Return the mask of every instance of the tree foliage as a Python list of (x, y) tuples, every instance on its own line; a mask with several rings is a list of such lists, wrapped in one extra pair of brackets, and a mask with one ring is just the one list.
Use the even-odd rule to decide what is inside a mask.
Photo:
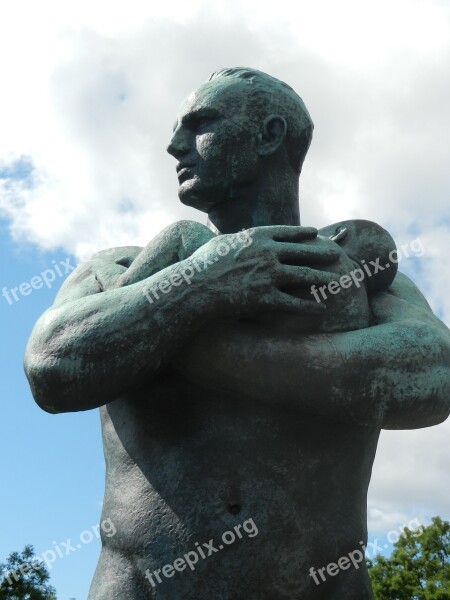
[(21, 553), (17, 552), (12, 552), (7, 559), (5, 563), (0, 563), (0, 600), (56, 600), (56, 592), (54, 588), (48, 584), (50, 577), (48, 570), (43, 562), (34, 556), (34, 549), (32, 545), (27, 545)]
[(434, 517), (431, 524), (420, 531), (413, 531), (406, 528), (394, 546), (394, 550), (388, 559), (378, 554), (373, 561), (368, 561), (369, 571), (376, 600), (450, 600), (450, 523), (438, 517)]

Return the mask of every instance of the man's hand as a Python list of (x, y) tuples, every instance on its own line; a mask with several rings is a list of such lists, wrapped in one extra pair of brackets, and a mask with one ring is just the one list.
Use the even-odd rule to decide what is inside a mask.
[[(258, 304), (254, 303), (250, 308), (250, 314), (254, 320), (280, 333), (294, 331), (298, 333), (344, 331), (368, 327), (370, 320), (370, 311), (366, 286), (360, 279), (353, 281), (349, 274), (357, 269), (362, 273), (357, 263), (348, 256), (345, 250), (329, 237), (319, 236), (314, 228), (301, 228), (262, 227), (233, 235), (238, 236), (244, 233), (249, 241), (246, 246), (252, 244), (254, 253), (246, 257), (259, 263), (259, 270), (251, 271), (240, 299), (242, 306), (248, 298), (242, 297), (247, 292), (252, 295), (252, 286), (260, 285), (262, 289), (258, 293)], [(216, 255), (207, 255), (206, 260), (212, 264), (218, 261), (217, 256), (224, 244), (237, 244), (232, 236), (220, 236), (209, 243)], [(266, 307), (261, 302), (261, 296), (265, 293), (264, 284), (269, 285), (270, 298), (274, 302)], [(287, 269), (282, 273), (283, 281), (274, 279), (278, 274), (276, 269), (287, 264)], [(343, 288), (339, 282), (344, 276), (346, 284)], [(281, 292), (284, 305), (278, 304)], [(285, 231), (285, 237), (280, 237), (280, 229)]]
[(196, 251), (189, 259), (198, 273), (195, 277), (201, 278), (211, 293), (211, 301), (217, 305), (218, 316), (247, 316), (266, 311), (279, 311), (305, 315), (319, 315), (325, 312), (326, 306), (315, 301), (310, 293), (311, 285), (326, 285), (336, 278), (331, 265), (340, 259), (342, 252), (338, 245), (325, 239), (318, 240), (316, 228), (290, 226), (269, 226), (254, 228), (241, 232), (216, 236)]
[(344, 248), (337, 243), (338, 237), (331, 238), (318, 235), (316, 239), (311, 242), (318, 250), (323, 249), (323, 253), (331, 247), (338, 255), (338, 259), (327, 268), (334, 273), (333, 282), (320, 286), (312, 286), (309, 291), (317, 303), (325, 303), (327, 310), (322, 320), (315, 329), (310, 328), (305, 330), (312, 332), (326, 332), (349, 331), (368, 327), (370, 322), (370, 310), (365, 273), (361, 269), (358, 263), (349, 256)]

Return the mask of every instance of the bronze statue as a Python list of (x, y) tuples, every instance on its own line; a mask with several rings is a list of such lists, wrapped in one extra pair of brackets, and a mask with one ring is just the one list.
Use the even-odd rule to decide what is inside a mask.
[(187, 99), (181, 109), (168, 150), (177, 160), (180, 201), (208, 214), (208, 227), (191, 221), (178, 222), (163, 231), (145, 247), (114, 248), (97, 254), (75, 270), (62, 286), (52, 307), (37, 322), (26, 350), (25, 367), (35, 399), (44, 410), (53, 413), (100, 408), (106, 464), (106, 488), (102, 515), (113, 522), (118, 534), (105, 539), (89, 596), (90, 600), (315, 600), (368, 600), (373, 598), (362, 551), (367, 540), (366, 498), (380, 430), (428, 427), (444, 421), (450, 413), (450, 332), (433, 314), (418, 288), (395, 268), (393, 239), (378, 225), (365, 221), (348, 221), (320, 230), (300, 226), (298, 178), (312, 137), (312, 122), (302, 101), (289, 86), (259, 71), (240, 68), (220, 70)]

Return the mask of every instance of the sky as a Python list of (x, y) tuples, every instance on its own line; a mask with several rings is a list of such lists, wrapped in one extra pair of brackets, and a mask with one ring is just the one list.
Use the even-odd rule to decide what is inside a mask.
[[(28, 336), (37, 317), (50, 305), (68, 270), (96, 250), (121, 245), (145, 244), (166, 225), (183, 217), (204, 222), (204, 215), (178, 204), (175, 161), (165, 151), (181, 100), (221, 67), (248, 66), (263, 70), (289, 83), (302, 97), (315, 123), (314, 138), (301, 176), (301, 224), (320, 227), (342, 219), (361, 218), (377, 221), (392, 233), (403, 253), (400, 268), (419, 285), (436, 314), (450, 326), (450, 264), (446, 257), (450, 244), (450, 153), (448, 145), (450, 130), (450, 4), (445, 0), (341, 0), (296, 1), (176, 2), (153, 3), (130, 0), (125, 4), (98, 0), (67, 2), (17, 0), (0, 8), (0, 208), (1, 288), (11, 290), (51, 269), (53, 280), (37, 289), (23, 286), (27, 293), (0, 297), (0, 314), (2, 337), (1, 388), (5, 418), (1, 437), (4, 485), (1, 493), (0, 560), (31, 542), (41, 554), (72, 538), (81, 547), (54, 562), (50, 576), (61, 600), (86, 598), (99, 551), (99, 539), (80, 543), (80, 535), (98, 524), (103, 491), (104, 466), (97, 411), (51, 416), (34, 405), (22, 368), (22, 356)], [(450, 455), (448, 449), (449, 421), (431, 429), (382, 433), (369, 493), (368, 513), (370, 538), (386, 541), (388, 533), (417, 518), (428, 523), (434, 514), (450, 520)]]

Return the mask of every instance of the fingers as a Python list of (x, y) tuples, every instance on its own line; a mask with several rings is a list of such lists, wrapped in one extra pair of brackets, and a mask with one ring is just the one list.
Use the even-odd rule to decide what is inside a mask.
[(277, 226), (265, 226), (256, 228), (256, 232), (260, 231), (264, 235), (266, 235), (275, 241), (287, 241), (298, 242), (306, 240), (310, 240), (316, 238), (318, 231), (316, 228), (312, 227), (290, 226), (284, 226), (281, 225)]
[(308, 245), (284, 242), (277, 245), (277, 254), (279, 261), (285, 264), (303, 265), (316, 264), (326, 264), (335, 262), (341, 257), (341, 251), (337, 246), (329, 245)]
[(313, 285), (327, 285), (333, 281), (335, 281), (337, 276), (336, 273), (314, 269), (309, 267), (292, 265), (281, 265), (277, 279), (278, 285), (282, 286), (285, 289), (292, 289), (309, 287)]
[(323, 315), (326, 310), (326, 305), (323, 303), (318, 303), (313, 299), (311, 300), (296, 298), (284, 292), (278, 291), (278, 293), (274, 294), (267, 303), (265, 303), (265, 309), (270, 310), (274, 310), (297, 314), (298, 315), (307, 315), (316, 316)]

